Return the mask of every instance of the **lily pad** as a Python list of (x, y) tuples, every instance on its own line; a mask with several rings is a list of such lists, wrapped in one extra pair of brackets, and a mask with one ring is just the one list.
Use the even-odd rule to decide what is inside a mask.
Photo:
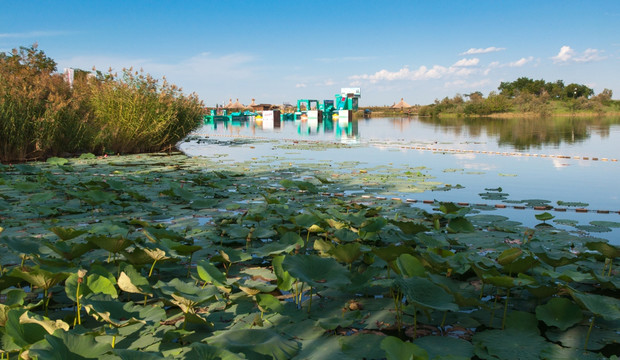
[(581, 321), (583, 317), (581, 310), (578, 305), (566, 298), (553, 298), (545, 304), (537, 306), (536, 311), (536, 317), (550, 326), (555, 326), (561, 330), (565, 330)]

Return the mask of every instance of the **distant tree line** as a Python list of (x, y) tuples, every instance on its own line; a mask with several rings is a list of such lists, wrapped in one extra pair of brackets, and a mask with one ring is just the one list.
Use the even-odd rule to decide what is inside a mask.
[(535, 80), (525, 77), (521, 77), (511, 82), (501, 82), (498, 88), (499, 92), (493, 91), (485, 98), (482, 93), (478, 91), (467, 94), (458, 94), (451, 98), (446, 97), (431, 104), (420, 108), (419, 115), (426, 116), (437, 116), (441, 114), (450, 114), (470, 116), (475, 115), (488, 115), (496, 113), (507, 113), (511, 112), (532, 113), (542, 116), (565, 112), (572, 113), (579, 111), (602, 113), (610, 111), (618, 111), (620, 107), (620, 102), (612, 100), (612, 90), (606, 89), (594, 97), (594, 90), (585, 85), (573, 83), (565, 85), (563, 81), (547, 82), (541, 79)]

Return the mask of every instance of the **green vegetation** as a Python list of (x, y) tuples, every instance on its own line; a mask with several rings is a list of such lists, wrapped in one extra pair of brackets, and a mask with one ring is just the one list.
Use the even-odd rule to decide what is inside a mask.
[(552, 83), (541, 80), (534, 80), (523, 77), (511, 82), (502, 82), (498, 88), (499, 92), (491, 92), (485, 99), (481, 92), (477, 92), (436, 100), (434, 104), (422, 106), (418, 112), (420, 116), (474, 116), (511, 113), (524, 114), (532, 114), (538, 116), (546, 116), (565, 113), (569, 114), (586, 113), (599, 115), (607, 113), (620, 111), (620, 101), (612, 100), (612, 90), (604, 89), (601, 93), (595, 96), (593, 90), (584, 85), (574, 84), (564, 85), (562, 79)]
[(125, 69), (121, 75), (97, 72), (96, 77), (82, 70), (75, 71), (75, 80), (72, 86), (56, 72), (56, 63), (35, 46), (15, 50), (10, 54), (0, 52), (0, 156), (0, 161), (6, 162), (39, 159), (69, 153), (92, 152), (100, 155), (105, 152), (116, 153), (132, 153), (146, 151), (157, 151), (171, 147), (200, 124), (203, 106), (196, 95), (184, 96), (179, 88), (166, 82), (160, 84), (149, 75)]
[[(482, 215), (473, 207), (461, 207), (451, 203), (436, 203), (428, 211), (400, 201), (323, 196), (372, 186), (376, 194), (406, 185), (419, 192), (443, 185), (429, 181), (422, 167), (394, 174), (358, 168), (355, 162), (293, 166), (276, 158), (239, 163), (163, 154), (98, 157), (87, 155), (75, 159), (51, 158), (47, 162), (0, 166), (0, 296), (0, 353), (3, 358), (60, 359), (202, 359), (327, 358), (350, 359), (599, 359), (620, 353), (619, 248), (595, 237), (575, 235), (552, 225), (561, 222), (544, 213), (532, 215), (545, 223), (529, 229), (500, 215)], [(584, 233), (620, 226), (618, 222), (595, 222), (580, 228)], [(481, 195), (507, 198), (500, 187)], [(529, 204), (550, 203), (543, 200), (523, 200)]]

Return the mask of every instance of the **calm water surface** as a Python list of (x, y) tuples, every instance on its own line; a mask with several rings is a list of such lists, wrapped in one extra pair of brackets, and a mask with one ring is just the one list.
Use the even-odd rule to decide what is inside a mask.
[[(620, 222), (620, 144), (620, 118), (482, 119), (454, 119), (440, 120), (412, 117), (408, 118), (376, 118), (347, 121), (284, 121), (276, 125), (253, 120), (238, 122), (219, 122), (205, 125), (196, 131), (197, 135), (219, 140), (217, 143), (192, 141), (181, 144), (181, 150), (192, 156), (221, 156), (228, 161), (246, 161), (266, 156), (273, 156), (294, 163), (322, 162), (329, 161), (336, 167), (339, 162), (359, 161), (358, 168), (385, 168), (407, 169), (423, 166), (426, 174), (433, 176), (433, 180), (452, 185), (462, 185), (462, 189), (409, 194), (394, 193), (403, 198), (489, 204), (507, 204), (499, 200), (485, 200), (479, 194), (501, 187), (511, 201), (534, 199), (548, 200), (550, 206), (558, 206), (557, 201), (586, 203), (589, 213), (576, 213), (570, 206), (565, 213), (550, 211), (559, 219), (570, 219), (586, 226), (590, 221), (609, 221)], [(532, 210), (500, 209), (489, 213), (507, 216), (528, 226), (537, 225), (534, 214), (541, 212)], [(301, 148), (297, 151), (283, 150), (273, 146), (274, 142), (292, 144), (347, 144), (352, 146), (323, 149)], [(620, 229), (614, 228), (611, 232), (591, 234), (620, 244)], [(224, 141), (238, 138), (263, 140), (267, 141), (230, 146)], [(609, 210), (611, 214), (600, 214), (596, 210)]]

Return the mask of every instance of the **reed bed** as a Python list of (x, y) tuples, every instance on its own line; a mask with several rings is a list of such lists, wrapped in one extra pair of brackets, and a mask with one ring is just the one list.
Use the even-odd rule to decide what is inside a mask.
[(165, 80), (162, 82), (143, 72), (125, 68), (120, 75), (96, 71), (96, 75), (78, 69), (71, 87), (56, 70), (56, 63), (34, 45), (28, 48), (23, 47), (9, 54), (0, 52), (0, 162), (17, 162), (39, 159), (69, 153), (92, 152), (97, 154), (110, 153), (136, 153), (169, 149), (200, 124), (203, 113), (203, 105), (196, 94), (184, 95), (181, 89)]

